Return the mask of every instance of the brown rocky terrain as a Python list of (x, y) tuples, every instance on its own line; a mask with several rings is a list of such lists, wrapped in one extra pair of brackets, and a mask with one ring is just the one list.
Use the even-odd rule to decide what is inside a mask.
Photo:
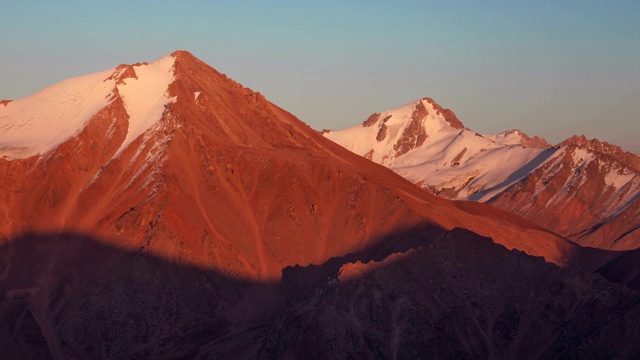
[[(169, 95), (177, 100), (167, 104), (159, 121), (116, 156), (127, 134), (130, 115), (116, 86), (109, 105), (92, 117), (81, 132), (49, 152), (26, 159), (0, 160), (0, 351), (8, 358), (89, 358), (210, 358), (531, 357), (579, 357), (590, 354), (630, 359), (637, 351), (638, 326), (632, 320), (637, 314), (640, 297), (621, 283), (635, 286), (635, 280), (622, 277), (626, 253), (596, 252), (581, 247), (537, 225), (485, 204), (462, 204), (435, 197), (388, 170), (334, 144), (285, 111), (183, 51), (177, 51)], [(136, 76), (138, 64), (117, 69), (122, 81)], [(601, 274), (617, 285), (594, 273), (611, 266)]]

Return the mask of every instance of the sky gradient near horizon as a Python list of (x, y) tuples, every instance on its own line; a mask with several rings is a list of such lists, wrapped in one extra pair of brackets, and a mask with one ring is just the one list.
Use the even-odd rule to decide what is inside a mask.
[(464, 125), (479, 133), (495, 133), (516, 128), (554, 143), (579, 133), (622, 146), (626, 150), (640, 154), (640, 2), (636, 1), (340, 1), (245, 1), (223, 2), (191, 1), (113, 1), (105, 2), (64, 1), (3, 2), (0, 14), (0, 99), (22, 98), (70, 77), (96, 72), (124, 63), (151, 61), (180, 49), (187, 50), (216, 69), (265, 96), (316, 129), (338, 129), (362, 123), (369, 115), (427, 96), (455, 112)]

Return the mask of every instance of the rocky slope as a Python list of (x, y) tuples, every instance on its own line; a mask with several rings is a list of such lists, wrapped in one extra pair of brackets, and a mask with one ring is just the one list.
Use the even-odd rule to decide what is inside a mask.
[(324, 136), (363, 156), (388, 167), (404, 177), (444, 198), (487, 202), (523, 217), (581, 244), (609, 249), (634, 249), (640, 247), (640, 180), (638, 169), (640, 157), (609, 144), (576, 136), (553, 147), (538, 137), (531, 138), (517, 130), (491, 135), (481, 135), (463, 127), (451, 111), (446, 112), (428, 97), (399, 108), (372, 115), (364, 124), (337, 131), (325, 131)]
[[(392, 172), (334, 144), (260, 95), (234, 82), (186, 52), (178, 51), (155, 62), (119, 66), (111, 70), (63, 82), (26, 99), (15, 100), (0, 108), (1, 146), (4, 156), (0, 163), (0, 351), (8, 358), (184, 358), (363, 357), (372, 354), (393, 354), (407, 334), (439, 333), (439, 326), (449, 326), (447, 334), (461, 336), (454, 327), (471, 329), (462, 317), (451, 324), (422, 322), (421, 301), (435, 295), (423, 293), (424, 274), (403, 276), (392, 264), (412, 272), (442, 266), (453, 271), (446, 276), (432, 274), (433, 289), (454, 289), (445, 296), (452, 301), (432, 305), (433, 316), (443, 317), (468, 299), (462, 295), (471, 283), (450, 284), (464, 275), (456, 267), (463, 266), (471, 280), (483, 277), (489, 286), (510, 297), (510, 280), (491, 271), (502, 258), (522, 259), (505, 262), (534, 276), (555, 273), (557, 282), (534, 282), (525, 286), (546, 295), (546, 285), (570, 289), (543, 301), (557, 312), (540, 312), (524, 302), (517, 308), (554, 325), (537, 334), (550, 353), (564, 354), (557, 339), (569, 327), (577, 329), (573, 338), (586, 349), (623, 357), (636, 350), (634, 341), (618, 348), (605, 345), (604, 339), (633, 336), (636, 327), (614, 327), (635, 315), (637, 294), (590, 273), (608, 265), (615, 266), (607, 275), (611, 281), (625, 283), (629, 280), (620, 276), (623, 253), (594, 253), (527, 221), (484, 204), (454, 203), (431, 195)], [(400, 327), (381, 327), (373, 341), (364, 333), (378, 325), (377, 311), (370, 311), (354, 331), (355, 340), (346, 345), (341, 336), (308, 354), (292, 343), (296, 335), (312, 343), (320, 330), (324, 336), (338, 336), (342, 325), (314, 321), (323, 313), (332, 318), (345, 297), (357, 296), (364, 287), (366, 301), (377, 301), (378, 284), (367, 275), (355, 275), (352, 266), (377, 268), (379, 263), (390, 269), (377, 275), (406, 286), (396, 293), (411, 300), (397, 309), (417, 314), (396, 319)], [(599, 300), (604, 291), (619, 300), (613, 313), (592, 318), (600, 303), (576, 312), (564, 312)], [(470, 352), (459, 337), (432, 352), (449, 358)], [(483, 291), (474, 291), (479, 309), (502, 311)], [(480, 340), (479, 354), (489, 356), (494, 349), (488, 339)], [(395, 321), (394, 305), (379, 314)], [(467, 256), (483, 258), (478, 264), (466, 268)], [(426, 354), (420, 345), (404, 355)], [(434, 249), (441, 246), (450, 254), (442, 259)], [(459, 125), (448, 115), (452, 129)], [(575, 276), (588, 278), (576, 283)]]
[(637, 170), (604, 153), (568, 143), (556, 151), (557, 155), (551, 160), (533, 171), (525, 178), (489, 201), (493, 205), (512, 212), (544, 226), (583, 245), (608, 249), (626, 250), (640, 248), (640, 177)]

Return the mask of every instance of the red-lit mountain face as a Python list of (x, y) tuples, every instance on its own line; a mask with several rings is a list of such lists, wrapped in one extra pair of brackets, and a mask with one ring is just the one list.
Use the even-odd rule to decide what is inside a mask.
[[(520, 230), (496, 230), (498, 222), (481, 219), (417, 189), (389, 173), (321, 138), (317, 133), (286, 112), (266, 101), (261, 95), (239, 85), (187, 53), (180, 51), (150, 64), (121, 65), (111, 70), (62, 83), (33, 96), (49, 108), (24, 120), (19, 111), (4, 117), (4, 128), (15, 129), (14, 147), (4, 146), (7, 160), (1, 160), (3, 201), (1, 231), (9, 239), (26, 232), (74, 231), (109, 238), (127, 250), (149, 246), (149, 251), (172, 260), (216, 268), (242, 277), (279, 278), (283, 266), (317, 263), (362, 248), (391, 231), (429, 223), (437, 230), (464, 227), (495, 238), (509, 247), (528, 248), (533, 255), (547, 256), (550, 262), (565, 263), (564, 253), (540, 250), (545, 246), (572, 248), (570, 244), (544, 231), (530, 230), (537, 239), (531, 242)], [(64, 97), (75, 89), (89, 89), (100, 96), (85, 96), (78, 108), (95, 108), (96, 114), (68, 121), (69, 100)], [(40, 121), (53, 128), (47, 121), (62, 123), (69, 133), (55, 135), (56, 142), (37, 132)], [(10, 103), (5, 110), (36, 108), (31, 97)], [(40, 99), (41, 94), (62, 94), (58, 102)], [(52, 149), (38, 149), (41, 143), (57, 143)], [(48, 114), (62, 114), (59, 118), (49, 119)]]
[[(557, 334), (571, 329), (573, 341), (584, 349), (623, 356), (635, 347), (635, 341), (613, 348), (606, 347), (608, 337), (624, 339), (637, 333), (637, 325), (611, 329), (602, 324), (627, 324), (625, 318), (637, 313), (637, 294), (587, 272), (618, 258), (618, 254), (590, 252), (521, 218), (483, 204), (455, 203), (433, 196), (391, 172), (328, 141), (293, 116), (221, 74), (188, 53), (180, 51), (151, 63), (127, 65), (59, 83), (30, 97), (0, 105), (0, 232), (2, 236), (0, 270), (0, 350), (10, 358), (152, 358), (273, 357), (296, 349), (289, 340), (307, 317), (314, 319), (313, 331), (301, 333), (306, 341), (339, 333), (326, 320), (334, 316), (367, 314), (349, 326), (350, 345), (317, 349), (317, 358), (391, 354), (403, 338), (417, 329), (429, 335), (445, 323), (423, 323), (414, 314), (429, 300), (429, 312), (443, 319), (463, 301), (466, 285), (486, 284), (472, 292), (476, 306), (464, 307), (447, 336), (446, 346), (429, 350), (436, 355), (506, 353), (508, 347), (526, 355), (534, 351), (501, 334), (499, 349), (484, 337), (476, 337), (477, 349), (460, 343), (471, 326), (462, 320), (477, 317), (491, 302), (486, 290), (510, 297), (479, 323), (500, 332), (517, 330), (522, 317), (510, 315), (508, 325), (494, 325), (504, 311), (525, 311), (538, 319), (531, 331), (546, 348), (544, 354), (579, 354), (573, 350), (564, 350)], [(375, 300), (381, 283), (375, 277), (406, 287), (392, 290), (405, 300), (385, 292), (382, 310), (350, 305), (344, 296)], [(511, 291), (512, 282), (502, 275), (513, 269), (535, 277), (519, 293)], [(533, 310), (520, 301), (520, 294), (545, 300)], [(615, 310), (593, 319), (589, 315), (605, 307), (618, 298)], [(389, 320), (371, 336), (367, 329), (378, 323), (377, 313)], [(436, 301), (438, 293), (422, 293), (430, 289), (445, 290), (447, 302)], [(411, 337), (415, 354), (429, 354)], [(568, 268), (562, 269), (493, 242)], [(448, 257), (432, 257), (435, 248), (449, 253)], [(610, 279), (621, 280), (619, 266)], [(611, 296), (597, 298), (604, 288)], [(324, 309), (323, 293), (331, 298)], [(495, 262), (511, 264), (508, 271)], [(436, 273), (424, 272), (432, 267), (440, 269)]]
[(495, 135), (482, 135), (465, 128), (450, 110), (445, 110), (431, 99), (425, 98), (396, 109), (373, 115), (361, 125), (337, 131), (324, 131), (325, 136), (352, 151), (388, 167), (409, 180), (443, 198), (486, 202), (521, 216), (583, 245), (624, 250), (640, 247), (640, 157), (623, 151), (619, 147), (582, 137), (573, 137), (553, 147), (538, 137), (530, 138), (518, 130), (509, 131)]

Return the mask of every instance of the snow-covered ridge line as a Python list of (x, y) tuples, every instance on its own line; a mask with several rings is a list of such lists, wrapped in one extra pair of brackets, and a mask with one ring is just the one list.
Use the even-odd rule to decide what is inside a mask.
[[(11, 160), (46, 154), (67, 140), (79, 134), (90, 120), (101, 110), (110, 105), (117, 95), (122, 97), (129, 119), (129, 125), (126, 138), (117, 153), (118, 154), (160, 118), (166, 104), (172, 101), (168, 95), (167, 88), (174, 78), (173, 69), (175, 58), (169, 55), (150, 63), (122, 66), (83, 76), (68, 79), (27, 97), (9, 102), (3, 102), (4, 106), (0, 106), (0, 157)], [(133, 70), (135, 76), (131, 76), (125, 69)]]
[(457, 199), (469, 199), (486, 201), (510, 185), (526, 176), (528, 172), (550, 160), (556, 153), (555, 149), (544, 150), (549, 146), (543, 139), (529, 137), (517, 130), (509, 131), (494, 135), (482, 135), (464, 127), (450, 110), (446, 110), (429, 98), (424, 98), (393, 109), (373, 115), (363, 124), (336, 131), (325, 132), (324, 136), (352, 151), (388, 167), (409, 180), (422, 186), (427, 187), (437, 194), (442, 193), (447, 197)]
[(66, 80), (25, 98), (16, 100), (0, 108), (0, 156), (11, 159), (18, 158), (25, 158), (48, 152), (69, 138), (80, 132), (86, 122), (101, 109), (108, 105), (108, 97), (116, 83), (110, 82), (103, 82), (115, 69), (110, 69), (100, 72)]

